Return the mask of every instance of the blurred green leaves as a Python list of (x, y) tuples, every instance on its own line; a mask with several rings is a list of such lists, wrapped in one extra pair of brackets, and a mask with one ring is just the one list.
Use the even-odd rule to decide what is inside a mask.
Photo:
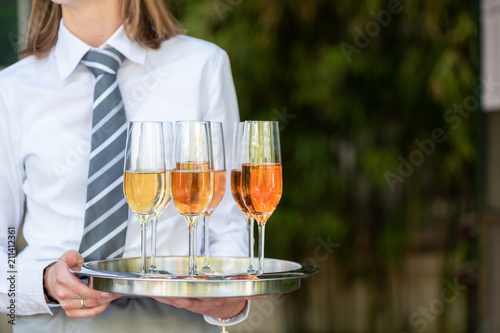
[[(476, 110), (458, 125), (444, 120), (444, 112), (455, 104), (463, 104), (466, 96), (474, 96), (477, 80), (475, 4), (464, 0), (452, 2), (437, 1), (427, 2), (369, 0), (362, 2), (321, 0), (311, 1), (285, 0), (268, 1), (228, 0), (192, 0), (188, 2), (176, 2), (182, 20), (191, 35), (209, 40), (223, 47), (230, 55), (242, 119), (273, 119), (273, 110), (285, 109), (294, 118), (282, 125), (281, 135), (284, 177), (284, 195), (276, 211), (269, 221), (267, 246), (269, 255), (295, 259), (310, 255), (319, 235), (329, 235), (343, 247), (342, 255), (334, 256), (337, 263), (355, 271), (359, 264), (374, 269), (369, 260), (382, 264), (401, 257), (411, 244), (412, 235), (427, 225), (440, 222), (432, 219), (429, 209), (435, 200), (474, 202), (475, 167), (474, 124)], [(397, 172), (401, 157), (407, 159), (416, 148), (415, 140), (430, 139), (434, 129), (442, 129), (447, 137), (421, 164), (392, 191), (384, 176), (384, 172)], [(341, 47), (343, 42), (359, 49), (347, 58)], [(461, 206), (455, 214), (474, 209), (474, 204)], [(383, 20), (383, 12), (392, 14)]]
[(8, 1), (0, 1), (0, 68), (5, 67), (17, 61), (16, 44), (18, 42), (17, 25), (17, 8), (15, 0)]

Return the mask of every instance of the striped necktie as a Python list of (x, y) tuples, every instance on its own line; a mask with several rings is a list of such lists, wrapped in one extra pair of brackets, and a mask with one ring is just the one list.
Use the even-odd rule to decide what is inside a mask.
[(112, 48), (107, 48), (88, 52), (81, 61), (95, 76), (90, 163), (88, 177), (86, 206), (83, 235), (79, 250), (85, 260), (95, 260), (115, 258), (123, 255), (128, 215), (128, 209), (123, 192), (123, 179), (124, 153), (126, 142), (126, 122), (124, 106), (116, 78), (117, 72), (125, 57), (119, 52)]

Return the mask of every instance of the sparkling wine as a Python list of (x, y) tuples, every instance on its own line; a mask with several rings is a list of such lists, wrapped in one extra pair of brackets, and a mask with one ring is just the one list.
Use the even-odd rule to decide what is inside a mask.
[(210, 216), (217, 207), (222, 199), (224, 195), (226, 186), (226, 174), (225, 170), (221, 170), (217, 171), (214, 171), (214, 193), (211, 201), (207, 209), (204, 214), (206, 216)]
[(146, 222), (154, 212), (155, 208), (160, 204), (165, 195), (166, 171), (140, 171), (132, 172), (126, 171), (124, 177), (124, 194), (130, 208), (141, 222), (142, 223)]
[(260, 224), (264, 224), (277, 207), (282, 195), (282, 166), (278, 163), (259, 163), (253, 164), (247, 163), (242, 165), (242, 181), (241, 183), (243, 200), (248, 210)]
[[(194, 170), (182, 168), (179, 170), (174, 170), (172, 180), (172, 194), (175, 205), (180, 213), (187, 217), (199, 217), (206, 210), (212, 199), (214, 190), (214, 182), (213, 171), (209, 170)], [(190, 223), (195, 223), (198, 219), (191, 219)]]
[(162, 190), (163, 194), (161, 202), (159, 203), (155, 209), (157, 215), (159, 215), (164, 211), (171, 201), (172, 197), (172, 172), (168, 169), (165, 173), (165, 185)]
[(241, 190), (241, 170), (236, 170), (236, 169), (231, 171), (231, 192), (234, 199), (238, 206), (245, 216), (246, 219), (250, 219), (253, 217), (252, 216), (245, 205), (243, 201)]
[(210, 167), (209, 162), (186, 162), (182, 163), (178, 162), (176, 164), (176, 169), (179, 170), (210, 170)]

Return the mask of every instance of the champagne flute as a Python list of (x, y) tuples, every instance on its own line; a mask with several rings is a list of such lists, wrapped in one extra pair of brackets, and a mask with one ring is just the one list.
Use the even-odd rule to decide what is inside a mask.
[(171, 185), (172, 179), (171, 170), (173, 169), (172, 162), (173, 133), (172, 127), (172, 123), (168, 122), (162, 122), (165, 156), (165, 169), (166, 167), (165, 179), (164, 194), (163, 199), (156, 208), (154, 214), (150, 220), (151, 226), (151, 244), (150, 267), (150, 274), (157, 274), (158, 272), (156, 265), (157, 247), (157, 224), (159, 216), (161, 215), (171, 202)]
[(258, 274), (264, 273), (264, 246), (265, 226), (267, 221), (274, 211), (280, 201), (282, 194), (282, 171), (279, 136), (279, 129), (278, 122), (274, 121), (246, 121), (244, 125), (242, 144), (242, 165), (241, 190), (244, 203), (248, 210), (258, 223), (259, 237), (259, 259)]
[(255, 274), (256, 272), (253, 262), (254, 254), (254, 248), (253, 244), (254, 238), (254, 220), (243, 201), (241, 190), (241, 148), (241, 139), (243, 131), (244, 122), (239, 122), (234, 128), (231, 172), (231, 192), (234, 199), (240, 209), (246, 218), (248, 229), (248, 235), (249, 249), (248, 254), (249, 262), (247, 270), (249, 274)]
[(148, 222), (155, 212), (156, 208), (163, 199), (166, 179), (165, 161), (163, 143), (163, 128), (161, 122), (136, 122), (134, 121), (129, 123), (127, 136), (126, 151), (125, 153), (124, 194), (130, 208), (141, 223), (141, 245), (140, 274), (146, 274), (146, 260), (147, 226)]
[(223, 130), (223, 126), (221, 122), (210, 122), (212, 144), (214, 179), (214, 193), (211, 201), (207, 209), (203, 214), (204, 228), (204, 261), (201, 273), (214, 273), (210, 266), (209, 239), (209, 220), (212, 213), (218, 206), (224, 195), (226, 187), (226, 177), (225, 154)]
[(189, 232), (189, 247), (188, 274), (192, 279), (196, 274), (195, 227), (197, 222), (206, 210), (211, 202), (214, 192), (214, 179), (210, 122), (184, 121), (176, 123), (175, 131), (174, 152), (174, 156), (175, 168), (172, 174), (172, 195), (174, 203), (176, 207), (187, 223)]

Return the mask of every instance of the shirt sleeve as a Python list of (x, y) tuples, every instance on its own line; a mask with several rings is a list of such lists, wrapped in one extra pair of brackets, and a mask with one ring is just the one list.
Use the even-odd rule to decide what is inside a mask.
[(37, 262), (24, 262), (17, 258), (15, 243), (19, 235), (19, 229), (23, 218), (25, 197), (22, 187), (23, 179), (23, 168), (17, 157), (18, 147), (16, 147), (16, 132), (12, 127), (12, 123), (9, 119), (5, 102), (0, 95), (0, 180), (0, 260), (2, 269), (0, 271), (0, 312), (8, 314), (9, 320), (15, 320), (15, 315), (29, 315), (41, 313), (50, 313), (43, 294), (43, 279), (42, 274), (44, 267), (49, 263)]
[(240, 121), (236, 93), (233, 81), (229, 59), (226, 52), (219, 48), (213, 60), (210, 74), (211, 78), (211, 82), (207, 90), (204, 104), (207, 108), (206, 120), (222, 122), (223, 126), (226, 161), (226, 187), (224, 196), (219, 205), (210, 218), (210, 251), (212, 256), (237, 257), (243, 257), (248, 255), (248, 236), (247, 225), (243, 214), (235, 203), (231, 193), (230, 184), (231, 160), (231, 154), (233, 146), (233, 132), (236, 124)]

